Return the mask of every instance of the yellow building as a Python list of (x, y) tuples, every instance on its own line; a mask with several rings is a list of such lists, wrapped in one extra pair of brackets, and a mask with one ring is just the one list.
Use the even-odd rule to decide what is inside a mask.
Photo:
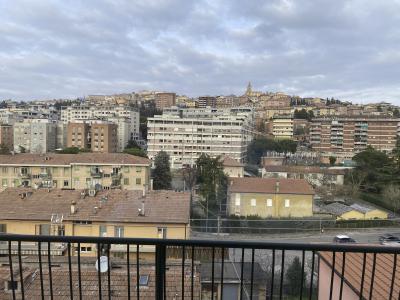
[(388, 219), (388, 213), (380, 209), (370, 206), (358, 204), (347, 205), (345, 204), (335, 202), (327, 205), (323, 207), (323, 210), (335, 216), (337, 220), (360, 220), (383, 219)]
[[(161, 238), (184, 239), (189, 238), (189, 222), (190, 202), (188, 193), (169, 191), (152, 191), (104, 190), (97, 192), (89, 190), (32, 189), (26, 188), (9, 188), (0, 193), (0, 233), (37, 235), (86, 236), (144, 238)], [(80, 252), (82, 256), (95, 256), (97, 248), (95, 244), (80, 244)], [(126, 245), (112, 245), (110, 250), (111, 255), (123, 257), (126, 252)], [(141, 246), (140, 251), (142, 257), (151, 257), (154, 253), (154, 247)], [(65, 245), (53, 245), (52, 255), (64, 255), (66, 249)], [(37, 250), (37, 246), (24, 244), (24, 253), (29, 254)], [(0, 254), (7, 252), (6, 245), (0, 246)], [(75, 255), (77, 252), (77, 245), (73, 245)], [(131, 247), (131, 252), (136, 252), (136, 247)]]
[(78, 154), (48, 154), (44, 155), (32, 154), (0, 155), (0, 191), (10, 187), (38, 187), (66, 189), (84, 189), (94, 187), (97, 189), (108, 189), (119, 188), (129, 190), (141, 190), (150, 183), (150, 162), (147, 158), (139, 157), (121, 153), (82, 153)]
[(264, 218), (270, 217), (277, 218), (282, 218), (297, 217), (295, 218), (309, 217), (313, 215), (313, 199), (314, 191), (305, 179), (283, 179), (261, 178), (250, 177), (248, 178), (230, 178), (228, 190), (228, 215), (244, 216), (257, 215)]

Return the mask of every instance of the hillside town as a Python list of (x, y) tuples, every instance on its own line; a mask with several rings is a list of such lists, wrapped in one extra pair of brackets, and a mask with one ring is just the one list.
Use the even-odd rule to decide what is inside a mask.
[[(307, 98), (276, 92), (255, 91), (250, 82), (242, 95), (188, 97), (171, 92), (146, 91), (111, 95), (91, 95), (81, 98), (22, 102), (7, 100), (0, 102), (0, 233), (4, 235), (25, 235), (63, 237), (141, 238), (190, 240), (199, 238), (280, 240), (281, 235), (300, 240), (312, 234), (318, 241), (330, 239), (337, 233), (358, 230), (390, 229), (398, 225), (400, 209), (400, 138), (400, 107), (386, 102), (355, 104), (337, 99)], [(231, 280), (232, 291), (244, 293), (236, 274), (238, 268), (246, 278), (257, 276), (251, 287), (260, 299), (275, 292), (264, 286), (271, 268), (262, 265), (271, 257), (267, 254), (255, 262), (246, 261), (244, 251), (239, 264), (232, 248), (226, 253), (233, 263), (223, 267), (225, 251), (217, 253), (199, 249), (191, 253), (192, 263), (178, 250), (171, 249), (167, 278), (176, 289), (165, 291), (169, 300), (189, 289), (193, 299), (220, 298), (223, 289), (221, 277), (209, 276), (211, 268), (225, 271), (225, 280)], [(82, 260), (89, 265), (102, 255), (117, 266), (132, 258), (143, 274), (115, 268), (110, 274), (122, 284), (127, 273), (138, 282), (145, 299), (154, 299), (157, 292), (155, 282), (159, 275), (151, 271), (152, 262), (160, 255), (152, 245), (130, 246), (115, 244), (55, 242), (49, 245), (45, 255), (60, 263), (63, 257)], [(34, 276), (39, 270), (28, 258), (42, 255), (43, 249), (32, 243), (10, 243), (0, 243), (0, 258), (5, 264), (12, 255), (24, 255), (26, 268), (11, 281), (7, 267), (0, 267), (0, 286), (6, 285), (0, 292), (2, 299), (25, 286), (24, 294), (31, 299), (43, 292), (43, 279), (52, 275), (51, 270), (41, 273), (41, 283)], [(54, 285), (62, 296), (83, 291), (64, 288), (62, 282), (68, 280), (68, 273), (56, 270)], [(329, 254), (321, 254), (320, 277), (331, 267)], [(82, 280), (87, 284), (96, 284), (97, 273), (89, 268)], [(367, 242), (388, 243), (390, 239), (380, 239), (373, 231)], [(183, 268), (192, 274), (190, 278), (179, 281), (181, 259)], [(285, 292), (294, 295), (299, 291), (290, 291), (294, 281), (288, 277)], [(308, 278), (312, 294), (324, 290)], [(120, 286), (114, 285), (107, 293), (122, 295)], [(210, 255), (219, 257), (219, 262), (209, 261)], [(296, 258), (291, 257), (291, 268), (296, 268)]]

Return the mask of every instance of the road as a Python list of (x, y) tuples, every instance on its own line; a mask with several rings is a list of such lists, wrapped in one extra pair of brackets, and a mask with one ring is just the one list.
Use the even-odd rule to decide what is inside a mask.
[(191, 239), (207, 239), (230, 240), (243, 241), (241, 240), (254, 241), (275, 242), (279, 241), (283, 242), (304, 243), (313, 242), (311, 243), (322, 242), (331, 242), (337, 234), (344, 234), (349, 236), (356, 240), (359, 243), (368, 243), (375, 244), (379, 243), (379, 236), (385, 233), (391, 233), (400, 236), (400, 228), (387, 228), (375, 229), (367, 228), (369, 229), (345, 230), (330, 230), (323, 233), (315, 232), (310, 232), (286, 234), (223, 234), (219, 235), (211, 233), (206, 233), (192, 232)]

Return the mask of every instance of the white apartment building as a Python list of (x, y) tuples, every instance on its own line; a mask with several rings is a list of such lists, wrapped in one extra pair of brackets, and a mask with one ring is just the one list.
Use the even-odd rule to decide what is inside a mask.
[(20, 122), (16, 122), (14, 125), (14, 151), (18, 153), (22, 151), (38, 154), (54, 151), (56, 148), (57, 124), (46, 119), (27, 119)]
[(272, 124), (272, 133), (274, 137), (275, 138), (286, 139), (290, 139), (293, 137), (293, 133), (294, 127), (293, 118), (289, 117), (277, 117), (273, 119)]
[(129, 123), (129, 138), (137, 139), (139, 136), (139, 132), (140, 118), (139, 113), (132, 108), (128, 106), (123, 105), (105, 106), (91, 106), (81, 105), (79, 106), (71, 106), (63, 108), (61, 112), (61, 121), (65, 123), (65, 124), (79, 120), (86, 120), (101, 119), (110, 121), (110, 119), (120, 118), (124, 118), (125, 120), (121, 120), (117, 122), (124, 122), (126, 119)]
[(170, 155), (171, 168), (179, 168), (185, 165), (193, 165), (201, 154), (204, 153), (214, 157), (219, 156), (228, 156), (239, 162), (243, 162), (246, 156), (247, 148), (253, 137), (252, 133), (254, 126), (254, 120), (252, 108), (210, 109), (212, 108), (196, 109), (185, 109), (174, 107), (163, 110), (163, 115), (157, 115), (152, 118), (148, 118), (148, 155), (150, 159), (154, 159), (158, 152), (165, 151)]
[(136, 137), (135, 136), (131, 136), (131, 125), (130, 118), (122, 117), (110, 117), (112, 118), (108, 118), (108, 121), (118, 125), (117, 132), (118, 138), (117, 151), (119, 152), (123, 152), (128, 142), (131, 138), (136, 139)]

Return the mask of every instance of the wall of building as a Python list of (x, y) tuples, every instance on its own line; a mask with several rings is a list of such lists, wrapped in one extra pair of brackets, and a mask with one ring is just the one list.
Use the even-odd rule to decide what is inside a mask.
[(224, 166), (223, 169), (224, 173), (229, 177), (244, 177), (244, 167), (225, 166)]

